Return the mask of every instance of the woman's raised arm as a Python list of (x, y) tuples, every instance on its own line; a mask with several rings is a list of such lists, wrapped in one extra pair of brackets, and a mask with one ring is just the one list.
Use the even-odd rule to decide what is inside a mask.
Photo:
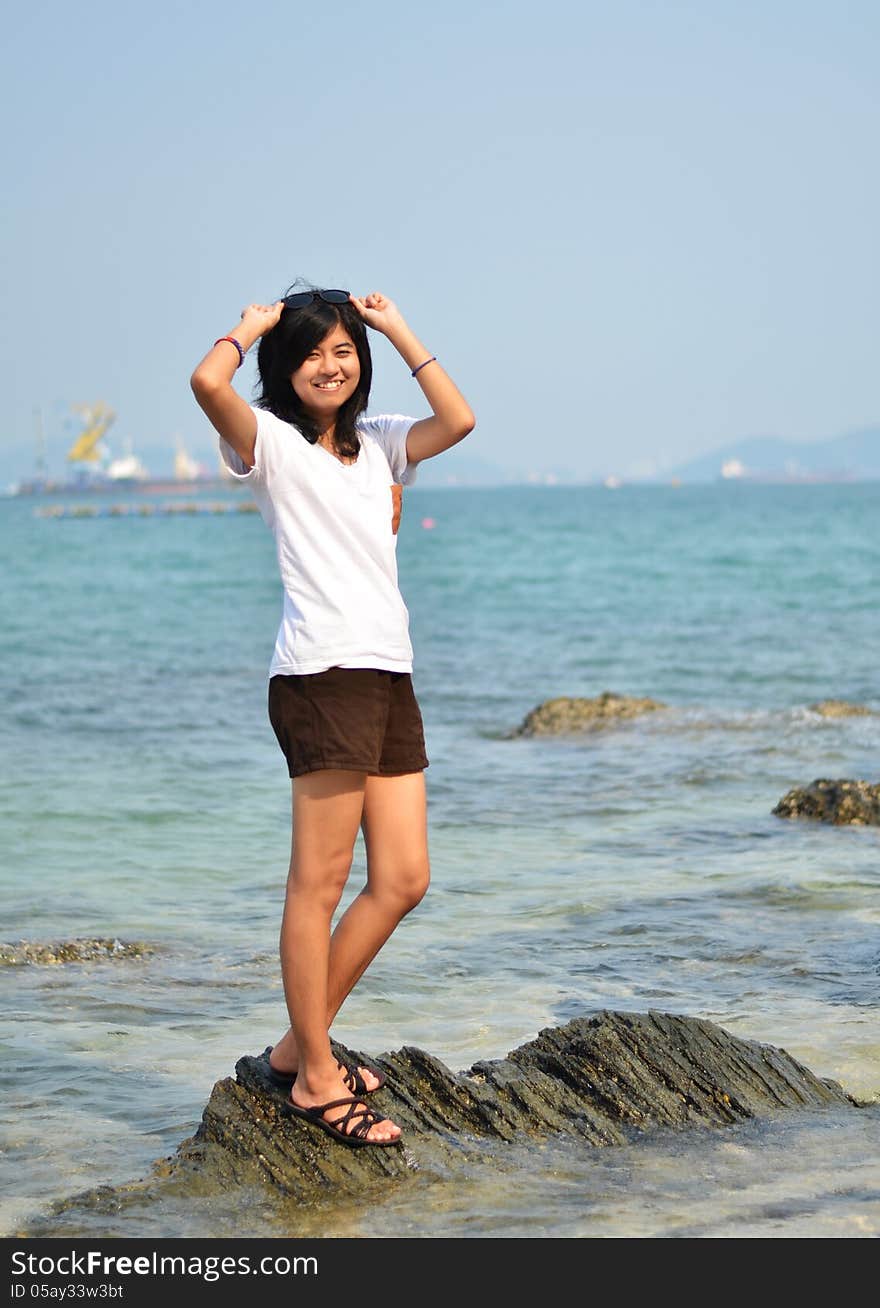
[(441, 453), (459, 442), (473, 430), (476, 421), (472, 411), (456, 386), (440, 365), (415, 336), (394, 304), (377, 291), (361, 299), (352, 296), (351, 300), (366, 323), (388, 337), (415, 376), (432, 410), (432, 416), (415, 422), (408, 432), (406, 450), (408, 461), (413, 464)]
[(253, 466), (256, 434), (256, 419), (250, 406), (234, 389), (231, 383), (235, 372), (243, 361), (246, 353), (258, 339), (277, 324), (283, 307), (283, 301), (277, 301), (273, 306), (251, 304), (242, 313), (240, 323), (226, 336), (219, 338), (193, 372), (190, 382), (195, 398), (220, 436), (224, 438), (249, 468)]

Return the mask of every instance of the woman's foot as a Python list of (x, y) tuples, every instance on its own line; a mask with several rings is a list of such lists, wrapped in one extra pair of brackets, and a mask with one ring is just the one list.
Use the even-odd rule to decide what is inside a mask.
[[(298, 1074), (291, 1090), (290, 1103), (294, 1109), (336, 1135), (350, 1137), (352, 1142), (382, 1144), (394, 1143), (402, 1136), (401, 1128), (391, 1120), (381, 1116), (351, 1093), (337, 1067), (336, 1074), (322, 1074), (302, 1079)], [(326, 1107), (326, 1112), (315, 1111)]]

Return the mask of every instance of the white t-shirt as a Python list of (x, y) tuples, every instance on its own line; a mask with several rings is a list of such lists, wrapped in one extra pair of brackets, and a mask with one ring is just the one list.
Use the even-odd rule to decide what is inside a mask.
[(412, 484), (417, 466), (406, 462), (406, 437), (415, 419), (393, 414), (357, 420), (360, 449), (356, 463), (344, 464), (320, 444), (310, 444), (296, 427), (263, 409), (252, 407), (257, 419), (255, 465), (250, 471), (226, 440), (220, 439), (220, 452), (232, 476), (251, 485), (260, 514), (273, 533), (284, 592), (283, 613), (268, 674), (309, 674), (337, 666), (412, 672), (413, 652), (409, 634), (409, 615), (398, 587), (396, 536), (392, 528), (392, 483)]

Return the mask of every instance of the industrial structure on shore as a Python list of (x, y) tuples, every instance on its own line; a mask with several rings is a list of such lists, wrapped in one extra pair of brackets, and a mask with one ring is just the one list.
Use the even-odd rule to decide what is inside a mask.
[(63, 492), (87, 493), (126, 490), (150, 493), (235, 486), (235, 481), (226, 472), (220, 459), (216, 473), (210, 473), (190, 455), (181, 439), (177, 437), (172, 477), (154, 478), (133, 450), (130, 440), (125, 442), (122, 454), (112, 455), (105, 438), (117, 415), (103, 400), (96, 403), (71, 406), (80, 428), (64, 457), (70, 469), (68, 477), (53, 479), (48, 472), (45, 437), (41, 411), (35, 411), (36, 470), (34, 476), (11, 487), (9, 492), (14, 495), (36, 495)]

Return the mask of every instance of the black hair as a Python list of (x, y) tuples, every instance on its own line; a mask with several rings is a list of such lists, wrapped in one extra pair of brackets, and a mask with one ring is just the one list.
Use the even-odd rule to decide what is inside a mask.
[[(335, 452), (345, 457), (356, 457), (361, 446), (356, 430), (356, 420), (367, 409), (372, 379), (372, 360), (365, 324), (353, 305), (330, 303), (316, 296), (311, 303), (300, 308), (284, 308), (276, 326), (261, 337), (257, 354), (260, 388), (256, 404), (297, 427), (307, 441), (314, 444), (320, 433), (291, 384), (291, 376), (334, 327), (340, 324), (352, 339), (360, 364), (360, 377), (356, 390), (338, 411), (334, 434)], [(296, 284), (284, 294), (289, 295), (302, 288)]]

